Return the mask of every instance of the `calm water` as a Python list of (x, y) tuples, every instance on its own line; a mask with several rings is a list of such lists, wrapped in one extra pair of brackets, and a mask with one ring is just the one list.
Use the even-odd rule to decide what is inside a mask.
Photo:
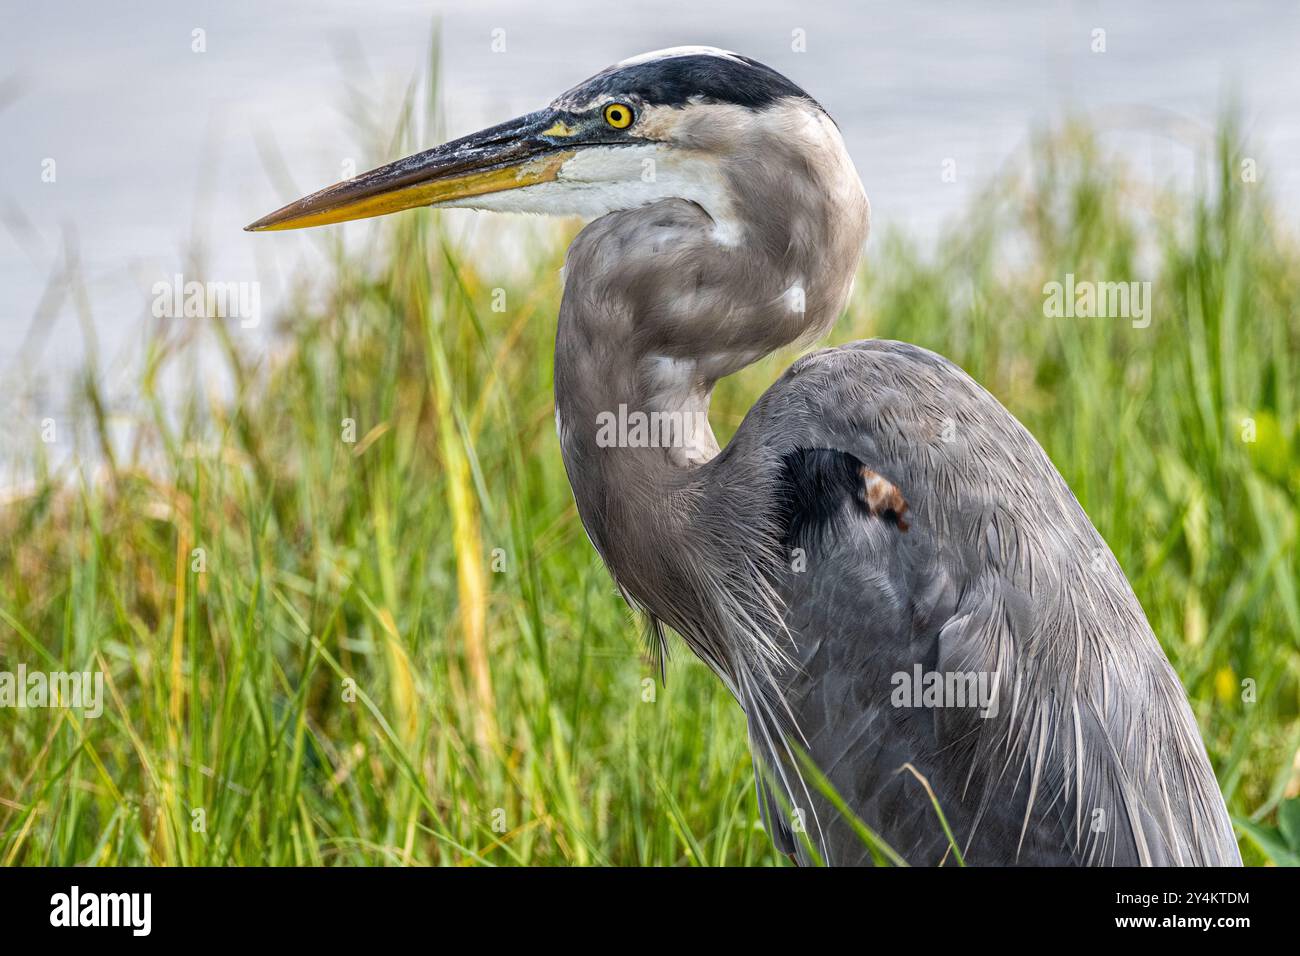
[[(391, 159), (367, 153), (351, 101), (389, 104), (369, 119), (389, 123), (397, 96), (426, 57), (432, 22), (441, 20), (447, 133), (452, 136), (539, 107), (560, 91), (613, 61), (641, 51), (682, 44), (715, 44), (752, 55), (792, 77), (823, 102), (840, 123), (873, 203), (877, 227), (901, 226), (932, 243), (987, 176), (1016, 159), (1030, 127), (1073, 110), (1092, 115), (1135, 166), (1163, 182), (1187, 173), (1187, 138), (1210, 126), (1229, 94), (1241, 99), (1260, 158), (1260, 176), (1292, 206), (1300, 191), (1300, 8), (1293, 4), (1080, 3), (994, 4), (844, 2), (800, 6), (750, 0), (719, 3), (483, 0), (472, 3), (355, 0), (268, 2), (8, 2), (0, 14), (0, 205), (5, 229), (0, 229), (0, 405), (36, 384), (39, 401), (54, 402), (89, 346), (111, 389), (128, 396), (153, 284), (185, 269), (187, 251), (200, 250), (210, 279), (261, 282), (262, 328), (240, 333), (263, 338), (286, 278), (310, 268), (312, 241), (298, 236), (250, 236), (240, 227), (292, 197), (341, 178), (344, 162)], [(57, 276), (74, 253), (85, 281), (84, 296)], [(291, 185), (276, 188), (267, 159), (282, 163)], [(1091, 52), (1092, 30), (1106, 30), (1106, 53)], [(957, 182), (941, 181), (945, 159), (956, 160)], [(504, 30), (506, 52), (492, 52), (493, 30)], [(192, 51), (195, 28), (205, 31), (206, 52)], [(806, 53), (791, 49), (796, 29), (806, 38)]]

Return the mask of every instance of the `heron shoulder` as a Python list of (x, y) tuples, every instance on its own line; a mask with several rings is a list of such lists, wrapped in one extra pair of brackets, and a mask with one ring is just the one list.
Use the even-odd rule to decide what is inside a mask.
[(958, 468), (972, 479), (991, 479), (1017, 463), (1014, 473), (1025, 479), (1024, 466), (1045, 482), (1058, 477), (1042, 449), (1015, 417), (993, 396), (955, 363), (918, 345), (887, 340), (864, 340), (812, 352), (795, 362), (755, 406), (772, 419), (768, 427), (782, 429), (792, 441), (817, 442), (867, 457), (884, 466), (901, 466), (910, 461), (929, 469)]
[(1001, 403), (950, 360), (915, 345), (870, 339), (812, 353), (799, 360), (761, 398), (736, 438), (769, 449), (769, 457), (785, 462), (798, 449), (826, 449), (845, 454), (898, 487), (908, 502), (915, 536), (932, 541), (934, 549), (963, 574), (994, 573), (1030, 593), (1041, 591), (1049, 581), (1087, 573), (1100, 559), (1117, 604), (1135, 604), (1121, 569), (1042, 447)]
[[(788, 535), (785, 544), (806, 549), (806, 570), (782, 574), (782, 592), (805, 649), (803, 667), (818, 680), (848, 681), (837, 668), (848, 667), (860, 700), (876, 700), (909, 655), (924, 655), (940, 673), (988, 673), (996, 682), (999, 705), (992, 717), (964, 710), (940, 711), (933, 720), (932, 782), (959, 798), (960, 828), (1008, 851), (1007, 861), (1037, 859), (1043, 847), (1056, 846), (1058, 829), (1078, 862), (1237, 862), (1235, 846), (1186, 698), (1118, 564), (1042, 449), (1005, 408), (953, 363), (924, 349), (898, 342), (864, 341), (812, 353), (798, 361), (763, 397), (737, 435), (748, 459), (772, 462), (775, 508)], [(828, 722), (819, 741), (818, 714), (839, 714), (826, 701), (840, 699), (816, 682), (791, 692), (791, 705), (821, 758), (835, 767), (859, 741), (852, 715)], [(865, 465), (899, 486), (911, 505), (911, 530), (904, 534), (857, 508), (854, 477)], [(1100, 834), (1089, 827), (1099, 813), (1109, 824)]]

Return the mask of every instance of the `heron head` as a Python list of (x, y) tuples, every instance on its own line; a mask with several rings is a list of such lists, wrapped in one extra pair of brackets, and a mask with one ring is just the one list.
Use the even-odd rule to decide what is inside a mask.
[(734, 238), (737, 191), (748, 189), (750, 204), (761, 203), (764, 190), (789, 190), (791, 179), (808, 179), (809, 169), (827, 165), (847, 169), (860, 196), (861, 189), (836, 128), (820, 105), (790, 80), (754, 60), (714, 48), (682, 47), (643, 55), (613, 65), (558, 97), (546, 108), (375, 169), (302, 198), (249, 225), (249, 231), (293, 229), (372, 217), (420, 206), (444, 206), (592, 217), (672, 198), (694, 201), (714, 218), (721, 239)]

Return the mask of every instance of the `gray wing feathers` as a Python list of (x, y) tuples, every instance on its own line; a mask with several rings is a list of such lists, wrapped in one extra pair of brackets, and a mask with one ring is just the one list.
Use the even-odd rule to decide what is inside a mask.
[[(800, 656), (784, 691), (811, 754), (858, 814), (915, 863), (939, 863), (949, 848), (916, 778), (896, 771), (909, 761), (926, 774), (971, 862), (1179, 865), (1240, 863), (1236, 842), (1186, 698), (1118, 564), (1039, 445), (995, 399), (949, 362), (916, 346), (874, 340), (815, 353), (799, 361), (756, 405), (733, 441), (740, 459), (776, 444), (833, 449), (851, 454), (897, 485), (912, 507), (909, 533), (847, 507), (801, 573), (786, 573), (778, 585)], [(922, 670), (990, 674), (998, 706), (991, 717), (972, 707), (904, 708), (890, 705), (893, 675)], [(865, 862), (865, 851), (840, 822), (827, 822), (834, 862)]]

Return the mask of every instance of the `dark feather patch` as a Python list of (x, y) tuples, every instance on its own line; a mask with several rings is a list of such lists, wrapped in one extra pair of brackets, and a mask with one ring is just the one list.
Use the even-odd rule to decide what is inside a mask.
[(788, 546), (815, 541), (828, 530), (845, 507), (866, 509), (861, 496), (863, 463), (854, 456), (840, 451), (818, 448), (800, 448), (784, 457), (781, 483), (783, 512), (777, 517), (781, 527), (786, 529), (785, 542)]
[(753, 109), (761, 109), (784, 97), (798, 97), (819, 106), (803, 89), (773, 69), (746, 57), (695, 54), (668, 57), (630, 65), (609, 67), (566, 93), (554, 104), (561, 108), (570, 108), (607, 95), (633, 97), (648, 105), (683, 106), (694, 99), (710, 102), (735, 104)]

